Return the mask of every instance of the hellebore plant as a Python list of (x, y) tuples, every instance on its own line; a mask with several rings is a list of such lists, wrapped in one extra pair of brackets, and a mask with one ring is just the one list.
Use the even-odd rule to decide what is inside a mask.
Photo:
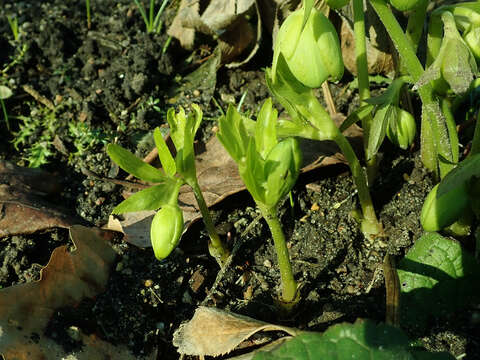
[(303, 8), (291, 14), (282, 25), (278, 33), (274, 49), (274, 56), (271, 70), (267, 69), (266, 75), (267, 85), (276, 98), (289, 112), (291, 119), (287, 120), (283, 119), (278, 121), (276, 133), (280, 136), (298, 136), (315, 140), (332, 140), (337, 143), (349, 163), (353, 178), (357, 188), (362, 211), (362, 231), (367, 235), (381, 234), (382, 228), (375, 214), (367, 183), (366, 175), (357, 157), (348, 141), (314, 95), (313, 89), (322, 85), (329, 77), (336, 81), (341, 78), (344, 70), (339, 41), (335, 29), (328, 19), (320, 12), (311, 6), (313, 2), (305, 2)]
[(270, 98), (263, 105), (254, 124), (254, 137), (248, 134), (242, 117), (233, 106), (228, 107), (227, 115), (220, 117), (218, 138), (238, 166), (239, 173), (247, 189), (251, 194), (267, 223), (272, 234), (280, 270), (282, 291), (280, 301), (287, 306), (295, 303), (298, 299), (297, 283), (294, 278), (282, 227), (278, 217), (277, 210), (279, 203), (292, 189), (298, 177), (301, 164), (301, 152), (296, 139), (291, 137), (278, 141), (276, 132), (277, 112), (273, 107)]
[(180, 187), (186, 183), (192, 188), (204, 221), (210, 240), (208, 245), (210, 253), (222, 267), (230, 254), (223, 244), (215, 228), (196, 177), (195, 157), (193, 144), (194, 138), (202, 119), (201, 109), (193, 103), (192, 107), (193, 111), (187, 117), (182, 107), (177, 114), (172, 107), (167, 113), (167, 120), (170, 127), (170, 134), (176, 149), (176, 158), (172, 156), (158, 127), (154, 131), (154, 138), (163, 170), (158, 169), (144, 162), (128, 151), (117, 145), (113, 144), (108, 145), (107, 152), (111, 159), (124, 170), (144, 181), (157, 184), (140, 191), (131, 196), (115, 207), (114, 214), (146, 210), (155, 210), (160, 209), (154, 216), (151, 226), (151, 242), (156, 257), (160, 260), (168, 256), (179, 243), (183, 230), (184, 223), (182, 211), (178, 204), (178, 196)]

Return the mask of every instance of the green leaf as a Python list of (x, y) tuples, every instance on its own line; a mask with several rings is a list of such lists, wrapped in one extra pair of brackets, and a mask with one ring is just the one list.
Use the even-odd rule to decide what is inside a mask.
[(167, 182), (144, 189), (132, 195), (115, 207), (112, 213), (119, 214), (130, 212), (149, 210), (155, 210), (166, 204), (169, 204), (176, 201), (179, 189), (182, 183), (181, 181), (169, 179)]
[(437, 193), (437, 198), (453, 190), (463, 186), (469, 182), (472, 177), (480, 177), (480, 153), (468, 157), (462, 161), (441, 180)]
[(391, 104), (398, 105), (399, 95), (401, 89), (405, 83), (405, 77), (399, 77), (392, 81), (389, 85), (386, 91), (382, 94), (376, 97), (369, 98), (364, 100), (366, 103), (374, 105), (382, 105)]
[(110, 157), (120, 168), (142, 180), (150, 182), (157, 183), (165, 181), (167, 178), (162, 172), (162, 171), (154, 167), (138, 158), (133, 154), (129, 151), (116, 144), (109, 144), (107, 147), (107, 152)]
[(343, 122), (340, 127), (340, 132), (343, 132), (349, 128), (350, 126), (363, 119), (367, 116), (373, 111), (375, 105), (369, 104), (365, 105), (364, 105), (357, 109), (348, 116)]
[[(349, 360), (354, 358), (358, 360), (413, 360), (418, 358), (435, 360), (446, 359), (451, 360), (455, 357), (445, 353), (427, 353), (413, 350), (409, 344), (409, 339), (400, 329), (384, 324), (376, 324), (369, 320), (359, 320), (352, 324), (346, 323), (334, 325), (327, 329), (323, 334), (306, 332), (287, 340), (280, 345), (267, 352), (261, 350), (253, 356), (252, 360), (311, 360), (324, 359)], [(423, 355), (417, 357), (418, 353)]]
[(473, 256), (464, 250), (457, 241), (443, 237), (437, 233), (427, 233), (420, 238), (408, 252), (405, 258), (400, 261), (397, 268), (401, 289), (401, 319), (404, 323), (420, 327), (424, 327), (429, 316), (439, 316), (459, 310), (469, 304), (472, 300), (477, 299), (480, 294), (480, 283), (478, 279), (480, 275), (480, 266)]
[(170, 135), (175, 146), (177, 150), (177, 152), (184, 147), (184, 137), (187, 119), (184, 110), (181, 106), (178, 112), (179, 113), (175, 113), (175, 108), (170, 108), (167, 112), (167, 121), (170, 127)]
[(265, 204), (265, 192), (264, 185), (266, 181), (265, 166), (264, 161), (256, 150), (255, 139), (251, 137), (247, 149), (245, 165), (239, 164), (239, 172), (244, 183), (254, 200)]
[(243, 123), (242, 118), (234, 106), (230, 105), (226, 115), (221, 117), (219, 120), (219, 131), (217, 134), (218, 138), (227, 151), (237, 164), (240, 164), (243, 160), (241, 159), (246, 156), (249, 139), (246, 129)]
[(381, 106), (376, 112), (371, 125), (370, 131), (368, 135), (368, 142), (367, 149), (366, 153), (367, 159), (371, 159), (378, 151), (385, 137), (387, 127), (390, 120), (392, 116), (396, 116), (396, 110), (395, 106), (390, 104), (386, 104)]
[(256, 148), (263, 158), (267, 157), (266, 156), (277, 143), (276, 128), (277, 110), (272, 108), (272, 101), (269, 97), (264, 103), (258, 114), (257, 119), (255, 130), (255, 138)]
[(170, 176), (174, 176), (176, 172), (176, 168), (175, 161), (167, 145), (159, 128), (157, 127), (154, 131), (154, 138), (156, 146), (158, 150), (159, 159), (166, 174)]

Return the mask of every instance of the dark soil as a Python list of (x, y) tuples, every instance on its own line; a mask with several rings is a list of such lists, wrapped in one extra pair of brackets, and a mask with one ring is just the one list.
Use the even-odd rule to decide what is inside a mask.
[[(158, 359), (178, 359), (178, 354), (172, 344), (172, 334), (182, 321), (190, 319), (199, 304), (211, 305), (262, 320), (320, 332), (335, 323), (363, 318), (385, 321), (385, 292), (382, 265), (385, 254), (391, 254), (400, 259), (422, 233), (419, 216), (424, 197), (432, 185), (431, 178), (422, 168), (418, 152), (400, 152), (385, 144), (380, 176), (372, 189), (377, 211), (385, 227), (386, 237), (371, 242), (365, 239), (351, 213), (358, 205), (348, 168), (336, 165), (303, 175), (293, 193), (293, 209), (287, 200), (280, 211), (287, 235), (295, 276), (301, 286), (302, 300), (291, 317), (280, 320), (273, 300), (279, 292), (279, 277), (272, 240), (268, 230), (246, 193), (232, 196), (213, 208), (217, 225), (227, 235), (228, 247), (237, 249), (232, 263), (212, 289), (219, 269), (206, 250), (207, 237), (200, 221), (191, 227), (176, 250), (164, 261), (157, 261), (151, 249), (144, 250), (117, 239), (113, 246), (119, 256), (104, 293), (81, 302), (77, 307), (60, 309), (48, 325), (47, 334), (70, 351), (82, 347), (68, 334), (72, 325), (114, 344), (127, 345), (138, 358), (158, 349)], [(171, 106), (171, 95), (179, 80), (197, 67), (200, 52), (185, 52), (174, 39), (163, 55), (166, 34), (147, 34), (134, 2), (126, 0), (92, 1), (93, 19), (91, 31), (87, 29), (83, 2), (49, 1), (5, 1), (0, 11), (0, 68), (18, 59), (1, 80), (15, 92), (7, 102), (11, 131), (1, 122), (0, 158), (25, 166), (37, 164), (62, 178), (64, 205), (93, 226), (104, 226), (113, 208), (122, 200), (121, 187), (85, 176), (85, 168), (101, 176), (121, 176), (105, 152), (105, 145), (114, 140), (143, 157), (153, 147), (147, 133), (165, 121), (166, 110)], [(54, 248), (69, 242), (67, 230), (56, 229), (31, 235), (6, 237), (0, 240), (0, 288), (36, 280)], [(465, 309), (460, 316), (432, 320), (429, 329), (421, 333), (406, 328), (412, 338), (420, 338), (429, 350), (450, 352), (457, 357), (468, 353), (468, 359), (480, 358), (479, 325), (471, 321), (476, 309)], [(270, 44), (263, 44), (260, 53), (244, 68), (233, 70), (219, 69), (214, 97), (225, 110), (227, 98), (238, 102), (247, 89), (243, 110), (256, 112), (268, 93), (261, 68), (271, 63)], [(216, 119), (220, 113), (216, 106), (192, 95), (181, 99), (180, 103), (200, 102), (206, 119)], [(18, 42), (14, 42), (5, 16), (18, 15), (21, 35)], [(51, 110), (24, 90), (25, 84), (54, 104), (56, 110)], [(347, 111), (348, 104), (354, 102), (355, 93), (345, 92), (338, 102), (340, 111)], [(199, 141), (211, 135), (212, 121), (204, 121)], [(167, 7), (164, 17), (167, 27), (174, 15), (174, 9)], [(205, 40), (204, 49), (215, 46)], [(26, 46), (25, 54), (19, 56), (22, 46)]]

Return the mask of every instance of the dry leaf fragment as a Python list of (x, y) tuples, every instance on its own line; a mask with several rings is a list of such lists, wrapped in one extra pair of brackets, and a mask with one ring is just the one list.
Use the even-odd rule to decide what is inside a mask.
[[(47, 324), (55, 309), (76, 304), (86, 297), (91, 298), (103, 291), (108, 279), (110, 268), (116, 256), (114, 251), (106, 240), (112, 234), (95, 229), (77, 225), (70, 227), (70, 236), (76, 248), (73, 252), (69, 252), (66, 246), (59, 247), (54, 250), (48, 263), (41, 271), (40, 281), (8, 287), (0, 290), (0, 352), (7, 360), (14, 359), (49, 359), (47, 342), (42, 335)], [(41, 337), (38, 341), (34, 341), (35, 336)]]
[(23, 168), (6, 161), (0, 161), (0, 237), (18, 234), (28, 234), (54, 227), (60, 227), (67, 228), (74, 224), (84, 223), (83, 221), (70, 214), (68, 210), (50, 202), (48, 198), (55, 194), (59, 193), (61, 189), (60, 181), (53, 175), (39, 169), (35, 169)]
[(178, 352), (185, 355), (210, 356), (216, 356), (228, 353), (235, 349), (241, 343), (253, 335), (261, 331), (283, 331), (290, 335), (294, 336), (298, 333), (297, 329), (271, 324), (215, 308), (201, 306), (196, 310), (192, 319), (188, 322), (181, 325), (175, 332), (173, 338), (173, 342), (174, 346), (178, 347)]

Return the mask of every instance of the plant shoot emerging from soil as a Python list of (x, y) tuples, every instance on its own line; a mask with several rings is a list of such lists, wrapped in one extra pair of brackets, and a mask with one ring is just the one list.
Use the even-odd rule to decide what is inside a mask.
[(227, 115), (220, 117), (218, 138), (237, 164), (241, 178), (252, 196), (271, 230), (280, 270), (282, 292), (280, 300), (287, 306), (294, 304), (298, 299), (297, 283), (294, 279), (284, 233), (276, 211), (280, 201), (288, 194), (295, 184), (299, 174), (301, 163), (301, 153), (297, 140), (291, 137), (278, 141), (276, 134), (277, 111), (272, 108), (272, 103), (269, 98), (263, 105), (258, 115), (254, 130), (254, 136), (249, 136), (241, 116), (233, 106), (228, 107)]
[(170, 127), (170, 134), (176, 149), (176, 158), (171, 154), (159, 128), (154, 130), (154, 138), (163, 170), (157, 169), (141, 160), (125, 149), (115, 144), (110, 144), (107, 148), (108, 155), (124, 170), (144, 181), (158, 184), (138, 192), (122, 202), (112, 212), (118, 214), (136, 211), (161, 209), (155, 214), (151, 227), (151, 240), (155, 255), (160, 260), (168, 256), (179, 243), (183, 230), (183, 214), (178, 204), (179, 187), (186, 183), (192, 188), (204, 221), (210, 240), (208, 245), (210, 253), (216, 260), (220, 266), (224, 265), (229, 255), (215, 228), (196, 177), (195, 157), (193, 144), (195, 135), (202, 120), (202, 110), (196, 105), (192, 105), (193, 111), (187, 116), (182, 107), (177, 114), (172, 107), (167, 114), (167, 120)]

